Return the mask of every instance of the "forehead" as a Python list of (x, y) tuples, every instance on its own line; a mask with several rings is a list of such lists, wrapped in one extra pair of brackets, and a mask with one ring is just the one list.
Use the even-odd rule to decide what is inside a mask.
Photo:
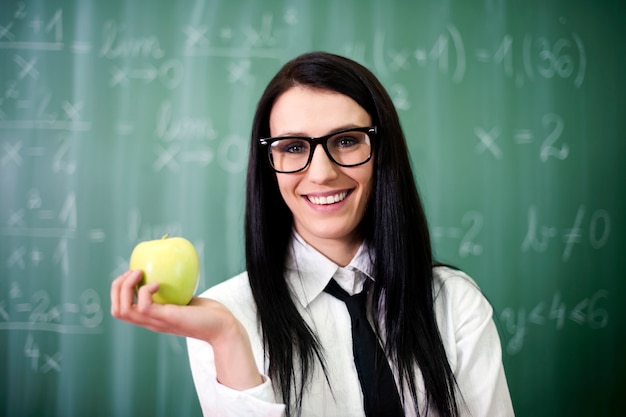
[(321, 136), (336, 130), (350, 127), (369, 126), (371, 122), (371, 117), (358, 103), (348, 96), (335, 92), (327, 90), (314, 89), (300, 86), (296, 86), (287, 90), (278, 97), (271, 110), (269, 123), (271, 136), (277, 136), (291, 134), (295, 135), (316, 136)]

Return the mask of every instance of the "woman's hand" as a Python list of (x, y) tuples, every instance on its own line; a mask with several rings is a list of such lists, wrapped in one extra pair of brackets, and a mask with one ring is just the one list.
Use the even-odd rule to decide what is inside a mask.
[(247, 332), (241, 324), (224, 305), (211, 299), (196, 297), (186, 306), (153, 304), (152, 295), (160, 289), (157, 282), (137, 287), (142, 277), (141, 271), (128, 271), (114, 280), (111, 286), (111, 313), (113, 317), (157, 332), (166, 333), (203, 340), (213, 346), (217, 376), (221, 383), (235, 389), (247, 389), (262, 383), (262, 378), (256, 366)]
[(194, 297), (187, 306), (181, 306), (169, 304), (162, 305), (152, 302), (152, 295), (158, 291), (159, 287), (158, 283), (152, 283), (136, 288), (142, 278), (141, 271), (129, 271), (119, 276), (111, 285), (111, 313), (113, 317), (148, 329), (157, 332), (174, 334), (180, 336), (197, 338), (211, 343), (222, 334), (224, 328), (235, 324), (236, 320), (224, 306), (216, 301)]

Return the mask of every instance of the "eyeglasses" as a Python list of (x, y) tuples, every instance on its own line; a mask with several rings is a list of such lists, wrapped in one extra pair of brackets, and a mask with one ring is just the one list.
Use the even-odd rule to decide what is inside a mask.
[(304, 170), (310, 163), (317, 144), (321, 144), (330, 160), (341, 167), (352, 167), (364, 164), (370, 160), (372, 155), (372, 138), (377, 134), (377, 126), (353, 128), (338, 131), (321, 137), (316, 138), (301, 136), (288, 136), (259, 139), (260, 144), (268, 147), (268, 153), (270, 164), (275, 171), (281, 173), (294, 173)]

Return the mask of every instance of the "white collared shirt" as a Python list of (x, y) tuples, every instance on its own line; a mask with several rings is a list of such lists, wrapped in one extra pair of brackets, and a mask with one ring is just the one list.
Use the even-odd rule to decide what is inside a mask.
[[(286, 267), (286, 278), (290, 284), (295, 301), (303, 318), (315, 333), (323, 346), (330, 386), (319, 366), (315, 370), (310, 384), (303, 399), (302, 417), (364, 417), (362, 393), (353, 359), (350, 317), (344, 303), (323, 291), (332, 277), (350, 294), (359, 293), (366, 279), (372, 279), (369, 256), (363, 245), (348, 266), (341, 268), (295, 235)], [(502, 363), (500, 341), (492, 317), (492, 309), (472, 279), (460, 271), (439, 267), (434, 270), (435, 308), (439, 327), (448, 358), (467, 408), (462, 408), (462, 414), (474, 417), (492, 416), (505, 417), (514, 415)], [(260, 386), (244, 391), (237, 391), (222, 385), (217, 381), (212, 348), (207, 342), (188, 338), (188, 351), (193, 378), (204, 416), (245, 417), (277, 417), (283, 415), (284, 407), (274, 392), (269, 378)], [(200, 296), (214, 299), (224, 304), (247, 329), (258, 368), (262, 374), (267, 375), (267, 365), (254, 302), (246, 273), (244, 272), (207, 290)], [(421, 415), (426, 414), (423, 384), (419, 377), (419, 400)], [(406, 416), (415, 416), (413, 404), (406, 404), (405, 409)], [(436, 415), (433, 410), (429, 410), (429, 416)], [(407, 391), (405, 398), (411, 398)]]

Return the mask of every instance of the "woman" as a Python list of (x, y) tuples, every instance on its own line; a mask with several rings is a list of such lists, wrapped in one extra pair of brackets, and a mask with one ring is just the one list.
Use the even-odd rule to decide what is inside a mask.
[[(112, 316), (158, 331), (187, 336), (193, 377), (204, 415), (369, 416), (373, 415), (508, 416), (513, 412), (502, 364), (499, 338), (491, 317), (492, 309), (470, 278), (456, 270), (434, 264), (427, 222), (415, 184), (405, 140), (396, 111), (386, 91), (370, 71), (349, 59), (326, 53), (307, 53), (287, 63), (269, 83), (258, 105), (253, 124), (247, 179), (246, 218), (246, 272), (208, 290), (185, 307), (153, 305), (150, 298), (159, 285), (142, 286), (133, 305), (133, 291), (141, 273), (128, 271), (112, 284)], [(391, 368), (391, 396), (370, 400), (368, 387), (357, 360), (360, 341), (353, 347), (351, 314), (344, 302), (324, 290), (331, 280), (349, 294), (366, 293), (370, 319), (387, 357), (371, 372), (382, 374), (387, 362)], [(393, 402), (402, 410), (392, 415)], [(372, 391), (381, 392), (383, 383)]]

